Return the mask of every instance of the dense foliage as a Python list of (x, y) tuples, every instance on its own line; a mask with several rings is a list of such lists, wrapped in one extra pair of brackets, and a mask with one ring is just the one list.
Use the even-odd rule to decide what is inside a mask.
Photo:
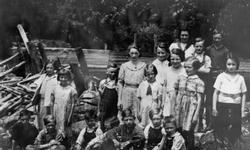
[(10, 41), (18, 40), (16, 37), (17, 33), (16, 26), (17, 23), (22, 23), (33, 38), (37, 38), (63, 40), (70, 43), (74, 47), (81, 46), (85, 48), (104, 48), (105, 43), (109, 49), (118, 51), (126, 49), (128, 45), (136, 40), (137, 44), (145, 51), (153, 53), (154, 45), (158, 40), (163, 40), (169, 43), (176, 39), (180, 29), (186, 29), (190, 30), (192, 39), (198, 36), (201, 36), (207, 39), (207, 44), (211, 44), (211, 35), (213, 30), (217, 29), (225, 33), (225, 42), (228, 43), (228, 47), (241, 52), (246, 52), (250, 38), (248, 34), (250, 21), (248, 15), (250, 10), (248, 0), (0, 0), (0, 14), (1, 22), (0, 27), (1, 53), (9, 46)]

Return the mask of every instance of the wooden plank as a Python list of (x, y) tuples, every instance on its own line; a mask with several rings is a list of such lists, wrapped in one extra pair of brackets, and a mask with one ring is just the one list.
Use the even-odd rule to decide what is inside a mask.
[(29, 48), (27, 44), (29, 41), (25, 32), (21, 24), (18, 24), (17, 27), (21, 36), (22, 39), (24, 43), (26, 49), (28, 53), (30, 53)]
[(8, 58), (0, 62), (0, 66), (2, 66), (14, 59), (21, 54), (19, 53), (15, 53), (15, 54)]

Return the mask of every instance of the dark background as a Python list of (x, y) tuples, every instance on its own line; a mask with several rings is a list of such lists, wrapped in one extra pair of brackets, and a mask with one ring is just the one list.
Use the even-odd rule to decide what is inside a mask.
[(8, 49), (13, 41), (21, 41), (16, 27), (17, 24), (22, 23), (30, 39), (40, 39), (61, 40), (70, 43), (72, 47), (82, 46), (84, 48), (94, 48), (103, 49), (106, 42), (108, 49), (116, 51), (122, 51), (126, 49), (128, 45), (133, 42), (135, 33), (137, 36), (137, 42), (144, 52), (152, 53), (154, 46), (154, 34), (158, 41), (162, 40), (170, 43), (175, 39), (177, 34), (180, 29), (188, 29), (191, 34), (191, 39), (200, 36), (206, 39), (206, 45), (211, 44), (211, 37), (212, 33), (215, 29), (223, 33), (225, 37), (224, 42), (229, 49), (239, 54), (243, 57), (248, 58), (249, 56), (248, 50), (250, 41), (250, 35), (248, 34), (250, 30), (250, 2), (247, 0), (0, 0), (0, 58), (5, 58), (11, 54)]

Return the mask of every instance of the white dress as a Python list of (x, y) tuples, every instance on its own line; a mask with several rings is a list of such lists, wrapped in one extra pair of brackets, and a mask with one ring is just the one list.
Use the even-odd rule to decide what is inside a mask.
[[(143, 81), (140, 85), (137, 92), (137, 97), (141, 99), (140, 106), (140, 111), (139, 115), (141, 116), (141, 125), (144, 127), (149, 124), (150, 120), (149, 119), (149, 111), (152, 109), (157, 109), (159, 106), (161, 100), (162, 94), (162, 87), (160, 83), (156, 81), (152, 83), (150, 83), (147, 81)], [(151, 87), (152, 95), (147, 95), (147, 91), (149, 86)]]
[(163, 116), (167, 116), (174, 115), (175, 95), (175, 90), (174, 86), (177, 81), (179, 76), (182, 75), (186, 75), (186, 72), (183, 66), (179, 67), (181, 68), (176, 69), (171, 66), (172, 67), (169, 67), (167, 76), (166, 77), (166, 85), (164, 86), (163, 101)]

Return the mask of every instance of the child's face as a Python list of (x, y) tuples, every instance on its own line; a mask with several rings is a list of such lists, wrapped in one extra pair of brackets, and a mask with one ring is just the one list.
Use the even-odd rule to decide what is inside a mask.
[(162, 61), (166, 60), (169, 54), (163, 49), (159, 47), (157, 47), (157, 56), (158, 60)]
[(111, 80), (114, 80), (116, 77), (116, 71), (110, 71), (109, 70), (108, 75)]
[(96, 124), (96, 120), (95, 119), (91, 119), (91, 118), (87, 121), (86, 122), (88, 126), (89, 128), (90, 126), (90, 128), (95, 126)]
[(227, 59), (226, 65), (227, 71), (228, 72), (232, 73), (236, 71), (237, 69), (237, 64), (234, 60), (230, 59)]
[(21, 117), (20, 120), (22, 124), (28, 124), (29, 122), (30, 117), (26, 115), (25, 115)]
[(181, 59), (178, 55), (174, 54), (171, 54), (170, 60), (173, 67), (175, 68), (179, 68), (181, 65)]
[(191, 61), (187, 61), (186, 63), (185, 61), (184, 67), (188, 76), (190, 76), (196, 74), (196, 71), (193, 66), (193, 62)]
[(55, 124), (50, 123), (46, 125), (46, 128), (49, 133), (51, 133), (55, 132)]
[(59, 79), (61, 87), (62, 86), (67, 86), (69, 81), (68, 77), (66, 76), (68, 75), (60, 75)]
[(133, 116), (126, 116), (128, 117), (124, 117), (123, 121), (125, 126), (129, 127), (129, 128), (133, 126), (134, 124), (134, 120), (135, 120)]
[(46, 72), (48, 75), (52, 75), (54, 72), (54, 68), (52, 64), (48, 64), (46, 67)]
[(175, 123), (166, 123), (164, 126), (164, 128), (166, 132), (166, 133), (168, 136), (172, 136), (175, 132), (176, 128), (174, 124)]
[(219, 34), (214, 34), (213, 36), (213, 40), (215, 44), (220, 44), (222, 40), (222, 35), (218, 33)]
[(162, 119), (160, 115), (159, 114), (155, 114), (152, 119), (152, 123), (154, 126), (155, 127), (159, 127), (161, 124), (161, 119)]
[(149, 70), (148, 72), (147, 70), (146, 77), (148, 82), (154, 82), (155, 80), (155, 76), (156, 76), (154, 72), (152, 71), (154, 70)]
[(195, 45), (195, 53), (200, 54), (204, 53), (203, 52), (203, 47), (204, 49), (203, 42), (196, 42)]

